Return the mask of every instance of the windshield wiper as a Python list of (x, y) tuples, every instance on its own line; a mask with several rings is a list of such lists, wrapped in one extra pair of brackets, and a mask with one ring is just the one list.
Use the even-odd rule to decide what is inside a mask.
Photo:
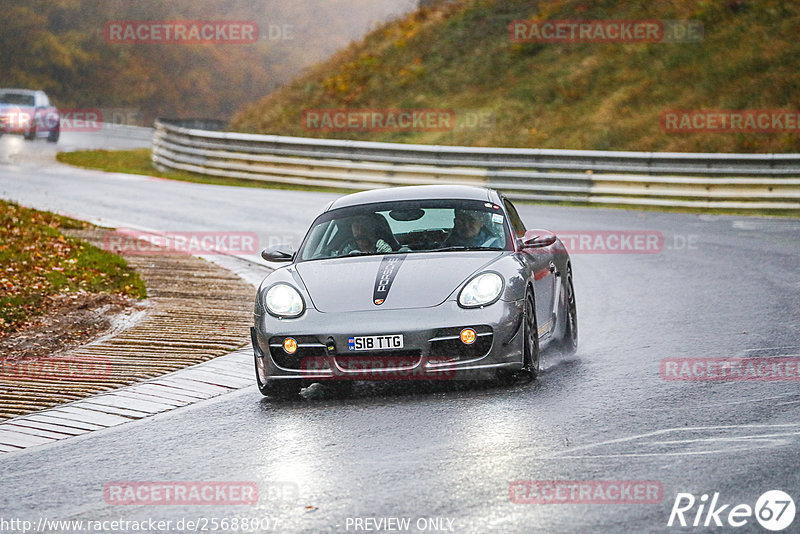
[(404, 251), (400, 250), (401, 251), (379, 252), (371, 252), (353, 251), (349, 253), (341, 255), (330, 257), (333, 258), (342, 258), (355, 257), (370, 256), (387, 255), (408, 253), (408, 251)]
[(425, 252), (436, 252), (449, 251), (462, 250), (466, 251), (487, 250), (502, 250), (501, 248), (497, 247), (474, 246), (454, 245), (455, 246), (441, 247), (443, 248), (431, 249), (425, 250)]

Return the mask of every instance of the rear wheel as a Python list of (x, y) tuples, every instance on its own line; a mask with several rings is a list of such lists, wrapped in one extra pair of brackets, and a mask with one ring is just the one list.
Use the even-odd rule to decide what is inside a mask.
[(289, 399), (297, 397), (304, 385), (302, 380), (296, 379), (274, 380), (266, 379), (264, 364), (258, 356), (254, 356), (256, 377), (259, 390), (263, 396), (284, 399)]
[(563, 353), (569, 355), (573, 354), (577, 351), (578, 339), (578, 333), (577, 312), (575, 294), (573, 284), (571, 267), (567, 267), (566, 290), (564, 311), (566, 324), (563, 337), (557, 344), (557, 348)]

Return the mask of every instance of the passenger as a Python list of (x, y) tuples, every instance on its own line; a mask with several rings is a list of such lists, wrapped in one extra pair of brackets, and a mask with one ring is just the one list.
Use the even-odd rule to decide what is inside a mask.
[(442, 246), (447, 247), (453, 246), (476, 247), (494, 247), (498, 248), (502, 246), (500, 239), (487, 228), (485, 222), (488, 215), (482, 212), (473, 210), (456, 209), (454, 216), (454, 226)]

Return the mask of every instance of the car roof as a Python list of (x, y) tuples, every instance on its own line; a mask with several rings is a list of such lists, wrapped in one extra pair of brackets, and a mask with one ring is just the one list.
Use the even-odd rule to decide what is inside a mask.
[(482, 187), (455, 185), (427, 185), (423, 186), (414, 186), (394, 187), (365, 191), (346, 195), (334, 201), (329, 205), (328, 210), (358, 205), (394, 201), (444, 199), (490, 201), (489, 202), (499, 202), (499, 197), (496, 191)]
[(0, 88), (0, 91), (5, 92), (13, 92), (23, 94), (28, 94), (33, 95), (37, 93), (37, 92), (41, 92), (43, 91), (31, 90), (27, 89), (5, 88)]

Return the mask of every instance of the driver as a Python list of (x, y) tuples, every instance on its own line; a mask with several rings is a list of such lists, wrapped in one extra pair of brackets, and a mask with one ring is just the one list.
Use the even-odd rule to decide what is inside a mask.
[(382, 253), (388, 253), (393, 251), (392, 247), (385, 240), (378, 238), (376, 226), (374, 221), (368, 217), (357, 217), (351, 224), (351, 230), (353, 237), (352, 242), (345, 245), (339, 255), (346, 255), (355, 252), (373, 253), (377, 252)]
[(486, 227), (485, 220), (486, 215), (480, 211), (460, 209), (455, 209), (453, 228), (443, 244), (443, 246), (486, 247), (501, 247), (500, 239), (495, 235)]

